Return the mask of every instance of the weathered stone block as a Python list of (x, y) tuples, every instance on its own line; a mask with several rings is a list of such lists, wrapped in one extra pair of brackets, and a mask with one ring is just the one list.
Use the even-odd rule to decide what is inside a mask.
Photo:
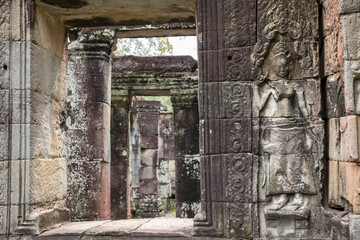
[(225, 119), (217, 120), (218, 119), (200, 121), (200, 153), (205, 154), (228, 153), (236, 153), (247, 152), (251, 151), (251, 144), (252, 140), (251, 131), (251, 120), (246, 118), (240, 119), (223, 120)]
[(60, 130), (54, 123), (51, 123), (50, 126), (38, 125), (33, 124), (30, 128), (31, 135), (29, 136), (31, 142), (29, 143), (31, 148), (30, 153), (32, 158), (46, 158), (55, 157), (55, 158), (59, 157), (64, 156), (65, 152), (65, 147), (64, 143), (65, 137), (65, 133)]
[(323, 24), (323, 27), (325, 36), (326, 36), (337, 30), (340, 26), (340, 1), (342, 0), (323, 0), (322, 3)]
[[(24, 185), (21, 183), (21, 179), (24, 179), (30, 176), (30, 161), (32, 160), (12, 160), (11, 162), (10, 160), (11, 170), (11, 193), (10, 195), (12, 204), (24, 204), (24, 203), (28, 204), (30, 200), (29, 199), (29, 194), (30, 184), (28, 180)], [(23, 190), (24, 186), (25, 186), (27, 190)]]
[(246, 80), (250, 80), (250, 55), (251, 47), (243, 47), (241, 48), (236, 48), (224, 50), (212, 51), (205, 51), (199, 52), (199, 57), (202, 64), (198, 66), (201, 68), (200, 73), (200, 78), (201, 82), (210, 82), (229, 81)]
[(157, 166), (158, 164), (158, 151), (155, 149), (141, 149), (141, 155), (140, 157), (141, 165), (152, 166)]
[[(260, 0), (257, 5), (258, 41), (269, 40), (273, 39), (276, 33), (282, 34), (289, 33), (290, 40), (315, 40), (318, 36), (318, 7), (316, 1), (296, 0), (287, 1), (271, 0), (272, 1), (264, 0)], [(277, 9), (273, 7), (277, 5)]]
[(220, 75), (220, 79), (233, 80), (249, 80), (250, 78), (250, 68), (249, 61), (251, 48), (247, 47), (242, 47), (244, 48), (237, 48), (229, 49), (225, 51), (225, 59), (223, 58), (221, 59), (221, 63), (225, 63), (224, 76)]
[[(24, 61), (31, 59), (30, 54), (31, 53), (30, 48), (31, 45), (26, 42), (18, 41), (15, 41), (11, 42), (11, 50), (10, 55), (13, 56), (19, 56), (17, 57), (12, 57), (10, 60), (10, 66), (20, 66), (18, 67), (9, 67), (11, 83), (10, 85), (10, 89), (25, 89), (23, 88), (30, 89), (31, 87), (31, 80), (29, 80), (29, 77), (24, 77), (26, 76), (30, 76), (31, 66), (31, 64), (24, 64)], [(41, 69), (42, 67), (38, 68)], [(21, 71), (18, 70), (21, 69)]]
[(340, 122), (338, 118), (333, 118), (328, 120), (327, 128), (328, 140), (328, 156), (330, 160), (341, 160), (340, 153), (341, 139)]
[[(273, 81), (270, 83), (263, 83), (258, 85), (254, 84), (253, 89), (254, 98), (253, 99), (253, 117), (268, 117), (272, 118), (277, 117), (297, 117), (302, 116), (306, 117), (311, 116), (315, 116), (319, 117), (322, 110), (322, 104), (320, 92), (320, 79), (308, 79), (306, 80), (300, 80), (285, 82), (281, 80), (279, 81)], [(287, 89), (291, 89), (293, 96), (298, 101), (289, 102), (286, 106), (279, 103), (278, 95), (271, 90), (276, 85), (278, 89), (281, 86)]]
[(129, 210), (130, 206), (128, 206), (128, 201), (130, 197), (130, 192), (128, 191), (129, 185), (128, 169), (127, 164), (128, 164), (126, 160), (125, 163), (119, 166), (113, 166), (111, 163), (111, 173), (110, 177), (111, 181), (111, 219), (125, 219), (129, 217)]
[(311, 212), (309, 208), (302, 209), (301, 211), (282, 210), (282, 211), (266, 209), (261, 206), (260, 211), (264, 213), (266, 227), (265, 232), (262, 233), (268, 238), (290, 238), (288, 239), (297, 238), (302, 238), (312, 236), (310, 230), (310, 226), (312, 225), (311, 218)]
[(8, 183), (8, 168), (9, 162), (7, 161), (1, 161), (0, 164), (0, 205), (6, 205), (7, 203), (7, 193), (9, 181)]
[(10, 14), (10, 10), (11, 2), (5, 1), (2, 4), (2, 6), (0, 8), (1, 15), (0, 20), (1, 24), (0, 26), (1, 40), (9, 40), (10, 26), (10, 18), (11, 20)]
[(237, 48), (252, 45), (256, 42), (256, 2), (253, 0), (243, 0), (239, 1), (229, 0), (217, 3), (211, 3), (206, 7), (213, 8), (215, 7), (215, 12), (210, 12), (198, 13), (203, 16), (210, 15), (212, 20), (210, 22), (208, 17), (205, 22), (208, 23), (203, 29), (202, 26), (203, 23), (199, 23), (200, 26), (199, 31), (199, 50), (215, 50), (227, 48)]
[(75, 101), (84, 100), (96, 102), (104, 102), (110, 105), (111, 95), (111, 82), (109, 68), (109, 64), (106, 59), (98, 59), (92, 60), (80, 57), (75, 57), (73, 56), (69, 58), (68, 69), (68, 97), (67, 97), (69, 101)]
[(344, 84), (342, 78), (342, 74), (338, 73), (327, 77), (326, 83), (325, 100), (326, 101), (325, 108), (325, 112), (326, 118), (337, 118), (345, 116), (345, 103), (344, 88)]
[(0, 233), (1, 235), (5, 235), (7, 232), (7, 223), (6, 225), (8, 218), (8, 213), (7, 215), (8, 211), (7, 210), (8, 206), (5, 206), (1, 205), (0, 208)]
[(175, 144), (174, 139), (175, 138), (171, 137), (166, 139), (160, 138), (159, 141), (159, 159), (163, 159), (170, 160), (175, 159), (175, 155), (174, 144)]
[(338, 208), (343, 208), (344, 206), (343, 202), (341, 200), (341, 196), (339, 186), (340, 182), (339, 175), (339, 162), (337, 161), (331, 161), (330, 159), (329, 164), (329, 186), (328, 184), (329, 190), (328, 196), (329, 200), (329, 204), (331, 207)]
[(202, 83), (203, 87), (200, 91), (207, 91), (202, 93), (203, 99), (200, 99), (201, 104), (204, 118), (209, 118), (213, 119), (222, 118), (245, 118), (251, 116), (251, 88), (249, 83), (235, 82), (225, 82), (221, 83)]
[[(17, 159), (29, 159), (35, 150), (31, 145), (36, 143), (31, 141), (31, 137), (29, 137), (33, 135), (30, 133), (34, 131), (35, 130), (31, 129), (30, 124), (12, 124), (11, 127), (11, 158), (16, 160)], [(10, 131), (9, 129), (9, 133), (10, 135)]]
[(130, 56), (123, 56), (114, 58), (114, 63), (112, 67), (112, 74), (129, 73), (151, 73), (161, 73), (166, 71), (168, 73), (174, 73), (185, 72), (190, 73), (195, 71), (197, 67), (197, 61), (190, 56), (179, 56), (175, 57), (171, 56), (158, 56), (154, 57), (146, 56), (148, 57)]
[(225, 156), (226, 161), (227, 173), (226, 193), (226, 197), (228, 201), (237, 203), (242, 202), (251, 202), (252, 196), (252, 158), (251, 154), (229, 154)]
[[(0, 89), (9, 89), (10, 85), (9, 72), (10, 74), (10, 64), (9, 55), (10, 57), (9, 42), (7, 41), (1, 41), (0, 44)], [(0, 32), (2, 33), (1, 30), (0, 28)], [(3, 26), (3, 24), (0, 25)]]
[(340, 157), (342, 161), (359, 162), (359, 156), (360, 136), (359, 132), (360, 128), (360, 117), (354, 115), (344, 117), (340, 118), (341, 145), (340, 148)]
[(360, 13), (355, 13), (357, 14), (352, 14), (343, 16), (341, 19), (343, 34), (343, 56), (345, 60), (360, 60), (360, 54), (358, 50), (360, 46), (360, 44), (358, 40), (358, 30), (360, 27)]
[(140, 193), (146, 195), (157, 195), (159, 191), (158, 182), (157, 180), (147, 180), (140, 182)]
[(31, 160), (30, 167), (30, 203), (41, 203), (45, 202), (65, 199), (66, 195), (67, 187), (67, 170), (66, 159), (42, 159), (38, 160), (34, 159), (35, 160)]
[(329, 76), (330, 75), (338, 72), (342, 70), (344, 65), (342, 56), (343, 48), (342, 50), (343, 45), (342, 40), (342, 32), (340, 27), (336, 28), (332, 33), (325, 37), (324, 42), (324, 52), (325, 72), (325, 76)]
[(158, 172), (158, 179), (160, 184), (166, 184), (170, 183), (170, 168), (169, 161), (165, 160), (161, 160), (159, 165)]
[(345, 70), (344, 68), (345, 76), (344, 80), (345, 86), (345, 102), (346, 112), (350, 114), (359, 114), (360, 112), (360, 61), (345, 61)]
[(237, 239), (251, 239), (253, 235), (253, 219), (252, 204), (236, 203), (228, 203), (227, 205), (228, 209), (227, 210), (229, 214), (228, 219), (229, 232), (228, 234), (230, 238)]
[[(49, 122), (49, 118), (52, 117), (50, 110), (50, 100), (48, 97), (29, 90), (11, 90), (11, 99), (12, 104), (11, 115), (11, 123), (20, 124), (34, 123), (39, 124), (46, 124)], [(45, 123), (40, 120), (44, 120), (45, 118)]]
[(0, 160), (7, 160), (9, 157), (8, 141), (10, 140), (8, 138), (9, 134), (9, 125), (1, 124), (0, 125)]
[[(359, 238), (360, 234), (360, 216), (358, 215), (352, 215), (348, 218), (350, 218), (349, 226), (350, 240), (357, 240)], [(360, 9), (360, 4), (359, 7)]]
[(158, 128), (159, 114), (157, 113), (139, 113), (138, 122), (139, 120), (139, 130), (141, 135), (157, 135), (158, 133)]
[(43, 48), (35, 44), (31, 43), (30, 46), (30, 53), (31, 63), (30, 78), (31, 84), (30, 86), (31, 90), (35, 91), (54, 98), (59, 98), (59, 94), (63, 88), (62, 84), (59, 80), (60, 65), (61, 63), (60, 59)]
[(74, 130), (97, 129), (105, 129), (110, 131), (110, 125), (111, 107), (107, 103), (99, 102), (90, 102), (83, 100), (85, 101), (81, 101), (73, 102), (75, 101), (68, 102), (67, 107), (67, 114), (66, 125), (69, 129)]
[(152, 166), (144, 166), (140, 168), (139, 176), (139, 180), (141, 181), (146, 180), (152, 180), (157, 179), (157, 168)]
[(148, 136), (150, 135), (140, 135), (140, 147), (146, 149), (158, 149), (158, 136), (156, 135)]
[(213, 0), (199, 0), (201, 1), (197, 1), (197, 14), (198, 14), (197, 18), (198, 20), (199, 32), (202, 32), (212, 30), (224, 29), (224, 3), (222, 2), (217, 1)]
[(360, 183), (360, 170), (359, 166), (355, 163), (343, 162), (339, 162), (339, 191), (340, 197), (345, 199), (351, 204), (353, 208), (353, 212), (356, 214), (360, 214), (360, 190), (358, 187)]
[[(83, 162), (72, 163), (68, 163), (68, 168), (67, 176), (68, 180), (67, 193), (67, 205), (71, 211), (71, 220), (87, 220), (89, 221), (110, 219), (110, 180), (109, 182), (110, 174), (110, 163), (99, 161), (81, 161)], [(81, 202), (77, 201), (82, 198)]]
[[(285, 77), (288, 79), (297, 80), (301, 80), (309, 78), (315, 78), (319, 76), (319, 47), (318, 42), (314, 41), (300, 42), (302, 41), (295, 41), (293, 42), (284, 42), (280, 43), (274, 42), (267, 46), (268, 42), (263, 42), (256, 45), (253, 50), (252, 58), (253, 64), (261, 60), (261, 58), (264, 58), (262, 66), (255, 66), (255, 69), (261, 67), (262, 75), (266, 76), (269, 80), (279, 80), (283, 79), (283, 76), (279, 76), (277, 69), (276, 71), (279, 61), (278, 54), (283, 54), (287, 52), (292, 52), (287, 54), (288, 68), (288, 72)], [(263, 50), (260, 48), (262, 47), (266, 48)], [(263, 51), (266, 49), (268, 51)]]
[(0, 90), (0, 124), (8, 124), (9, 122), (9, 115), (10, 111), (9, 106), (9, 91), (7, 90)]
[[(59, 107), (57, 107), (58, 104), (53, 101), (50, 97), (44, 94), (35, 92), (34, 91), (28, 92), (24, 92), (21, 90), (16, 90), (14, 91), (19, 98), (23, 97), (27, 100), (24, 102), (17, 102), (17, 109), (15, 109), (16, 116), (14, 120), (20, 122), (22, 121), (21, 116), (22, 114), (27, 113), (30, 115), (31, 123), (48, 127), (53, 124), (57, 117), (56, 112)], [(25, 109), (27, 102), (30, 106), (30, 108)], [(30, 96), (25, 96), (28, 95)]]
[(343, 14), (346, 13), (350, 13), (359, 12), (360, 8), (360, 2), (352, 0), (340, 0), (341, 13)]
[(206, 31), (200, 32), (198, 34), (198, 40), (199, 46), (198, 44), (199, 49), (197, 50), (201, 51), (218, 50), (224, 49), (225, 47), (225, 41), (230, 41), (233, 39), (225, 39), (224, 32), (226, 30), (210, 30)]
[(199, 155), (184, 155), (180, 157), (182, 158), (177, 158), (176, 163), (176, 175), (175, 179), (176, 183), (176, 203), (178, 212), (177, 216), (185, 215), (187, 217), (192, 217), (197, 213), (193, 211), (193, 206), (199, 203), (200, 197), (200, 170)]
[(73, 130), (67, 130), (67, 151), (69, 162), (83, 161), (90, 160), (101, 160), (106, 162), (109, 161), (110, 153), (110, 134), (108, 130), (102, 129), (96, 129), (91, 131)]

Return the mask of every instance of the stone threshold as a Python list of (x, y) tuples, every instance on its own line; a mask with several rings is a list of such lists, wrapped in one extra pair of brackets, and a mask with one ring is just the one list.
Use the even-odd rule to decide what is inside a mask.
[(44, 232), (37, 236), (32, 236), (31, 239), (36, 240), (92, 240), (119, 239), (123, 240), (138, 239), (136, 240), (145, 239), (192, 239), (191, 233), (193, 226), (193, 219), (185, 219), (170, 217), (158, 217), (160, 218), (136, 219), (130, 219), (110, 221), (71, 222), (54, 229)]

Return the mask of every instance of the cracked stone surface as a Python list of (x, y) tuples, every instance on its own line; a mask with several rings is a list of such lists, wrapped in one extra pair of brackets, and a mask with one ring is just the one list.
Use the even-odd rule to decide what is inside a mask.
[(167, 238), (176, 239), (187, 239), (191, 238), (191, 233), (193, 225), (193, 219), (183, 219), (171, 217), (159, 217), (161, 218), (145, 219), (134, 219), (110, 221), (75, 222), (69, 223), (43, 233), (38, 236), (32, 237), (33, 240), (37, 240), (78, 239), (86, 240), (95, 239), (169, 239)]

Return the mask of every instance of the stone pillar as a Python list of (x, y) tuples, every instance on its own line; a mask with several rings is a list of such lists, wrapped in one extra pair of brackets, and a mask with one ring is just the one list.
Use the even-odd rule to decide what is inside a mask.
[(67, 205), (71, 211), (71, 217), (73, 221), (96, 220), (101, 220), (110, 219), (110, 131), (111, 77), (111, 60), (110, 56), (113, 45), (114, 31), (105, 29), (83, 29), (78, 32), (73, 33), (78, 35), (77, 39), (69, 44), (68, 81), (68, 95), (67, 100), (68, 104), (67, 133), (68, 180)]
[(111, 118), (111, 158), (111, 219), (123, 219), (130, 218), (130, 186), (129, 163), (129, 109), (130, 103), (127, 91), (123, 92), (114, 90), (112, 93), (111, 107), (112, 111)]
[(68, 219), (68, 213), (65, 208), (66, 186), (66, 155), (64, 138), (65, 134), (64, 124), (66, 92), (64, 74), (66, 68), (65, 45), (65, 28), (63, 24), (44, 10), (35, 6), (32, 1), (19, 0), (13, 1), (1, 0), (0, 5), (0, 235), (29, 234), (36, 234)]
[(135, 101), (134, 106), (137, 110), (137, 114), (139, 130), (140, 156), (140, 166), (138, 175), (139, 181), (138, 189), (132, 188), (137, 193), (135, 194), (137, 203), (136, 215), (143, 218), (150, 217), (156, 217), (160, 215), (161, 211), (161, 201), (159, 193), (158, 166), (159, 166), (158, 153), (158, 127), (160, 106), (160, 102), (154, 101)]
[(138, 209), (139, 189), (139, 172), (141, 163), (140, 162), (140, 155), (141, 151), (140, 144), (139, 122), (137, 108), (133, 101), (132, 103), (130, 119), (130, 164), (129, 162), (130, 170), (130, 182), (131, 214), (132, 216), (136, 216), (136, 210)]
[(252, 140), (253, 136), (252, 131), (251, 111), (252, 107), (251, 92), (250, 57), (252, 49), (256, 42), (257, 0), (226, 0), (222, 1), (210, 0), (199, 0), (197, 4), (197, 13), (199, 64), (199, 95), (200, 139), (201, 189), (201, 211), (195, 216), (194, 229), (194, 234), (198, 236), (206, 236), (245, 239), (253, 237), (253, 223), (257, 215), (255, 206), (252, 202), (257, 199), (252, 192), (252, 185), (253, 157), (251, 153)]
[(199, 154), (199, 117), (198, 106), (197, 89), (180, 90), (171, 90), (171, 99), (174, 111), (174, 132), (175, 168), (176, 174), (175, 179), (176, 197), (176, 217), (193, 218), (199, 209), (200, 195), (200, 175), (199, 177), (200, 168), (199, 163), (194, 156)]
[(163, 209), (164, 207), (165, 212), (169, 212), (171, 209), (172, 203), (171, 205), (171, 200), (173, 189), (175, 193), (175, 191), (172, 187), (170, 168), (170, 162), (173, 162), (175, 158), (174, 145), (174, 135), (173, 112), (168, 112), (166, 109), (160, 112), (159, 125), (159, 148), (158, 152), (159, 158), (159, 170), (158, 174), (159, 182), (159, 192), (162, 199)]

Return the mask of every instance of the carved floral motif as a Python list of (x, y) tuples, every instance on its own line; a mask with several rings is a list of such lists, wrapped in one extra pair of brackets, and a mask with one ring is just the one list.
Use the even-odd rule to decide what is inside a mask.
[(227, 190), (229, 198), (229, 201), (234, 202), (244, 202), (250, 198), (251, 192), (251, 167), (252, 163), (251, 160), (251, 155), (242, 154), (240, 155), (231, 156), (229, 159), (227, 168), (228, 172), (228, 186)]
[(9, 23), (9, 5), (11, 2), (12, 1), (4, 0), (0, 0), (0, 32), (2, 36), (6, 36), (8, 34), (10, 26)]

